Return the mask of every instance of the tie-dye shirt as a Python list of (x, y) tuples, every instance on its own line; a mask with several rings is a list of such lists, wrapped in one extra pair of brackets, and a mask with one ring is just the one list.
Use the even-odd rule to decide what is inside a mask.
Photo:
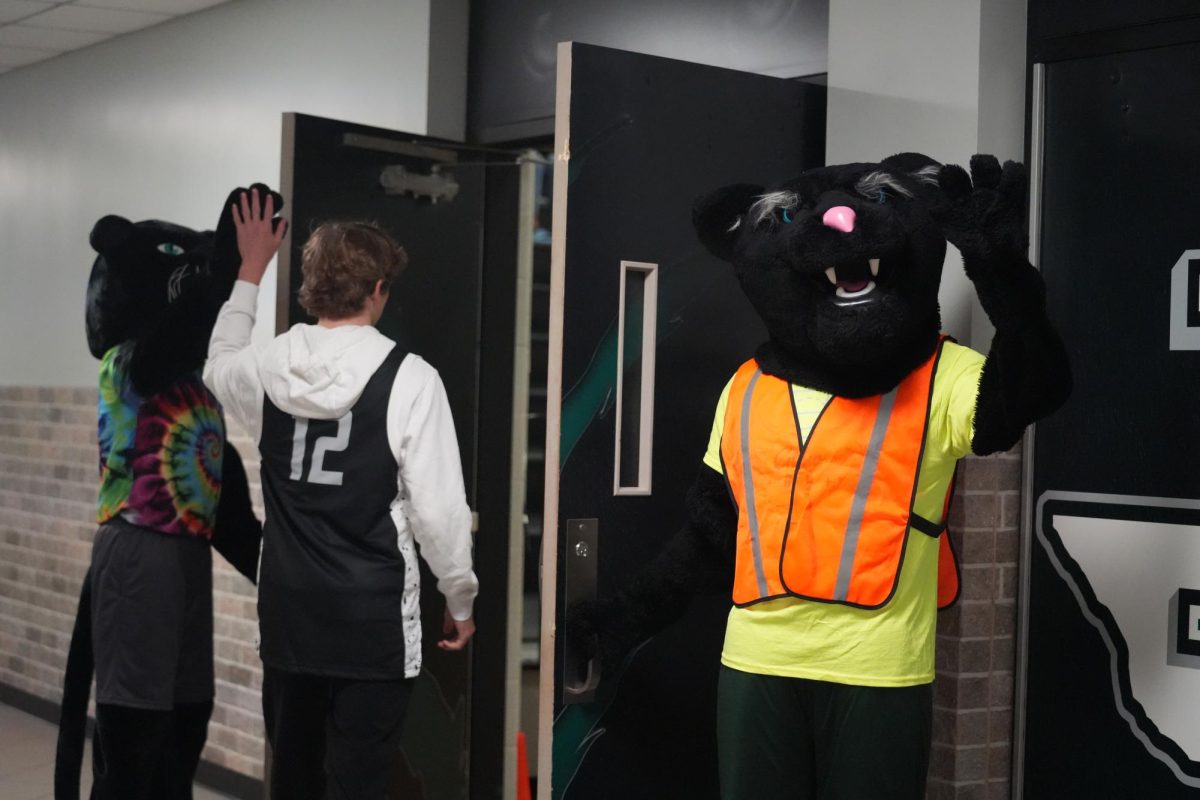
[(163, 532), (211, 538), (219, 498), (225, 430), (220, 405), (202, 382), (198, 371), (152, 397), (141, 397), (134, 388), (127, 372), (129, 344), (111, 348), (100, 362), (98, 410), (100, 485), (98, 496), (98, 521), (104, 523), (119, 515), (135, 525)]

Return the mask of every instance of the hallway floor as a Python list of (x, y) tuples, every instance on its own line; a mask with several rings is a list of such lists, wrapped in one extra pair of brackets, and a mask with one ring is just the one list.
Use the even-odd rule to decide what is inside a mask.
[[(8, 705), (0, 704), (0, 800), (40, 800), (53, 798), (53, 781), (57, 726)], [(82, 796), (87, 797), (91, 784), (90, 741), (85, 751), (82, 775)], [(194, 800), (231, 800), (228, 796), (199, 785), (195, 788)]]

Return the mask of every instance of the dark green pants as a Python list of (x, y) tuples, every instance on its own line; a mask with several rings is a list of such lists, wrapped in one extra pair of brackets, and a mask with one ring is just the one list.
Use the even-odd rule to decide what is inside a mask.
[(722, 666), (718, 694), (718, 735), (721, 800), (919, 800), (923, 799), (931, 745), (932, 725), (932, 685), (895, 688), (865, 687), (746, 673)]

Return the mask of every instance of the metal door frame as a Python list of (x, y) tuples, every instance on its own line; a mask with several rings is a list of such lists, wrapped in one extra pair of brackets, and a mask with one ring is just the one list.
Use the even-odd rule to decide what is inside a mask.
[(551, 800), (555, 662), (557, 595), (559, 490), (560, 461), (565, 261), (566, 252), (568, 179), (572, 52), (572, 42), (563, 42), (558, 44), (556, 84), (550, 299), (548, 334), (545, 461), (545, 485), (542, 546), (541, 627), (539, 686), (538, 767), (538, 800)]
[[(1034, 513), (1033, 482), (1036, 423), (1028, 427), (1023, 438), (1022, 459), (1021, 516), (1019, 575), (1017, 646), (1014, 695), (1014, 723), (1011, 786), (1013, 800), (1022, 800), (1023, 796), (1029, 627)], [(1031, 264), (1040, 271), (1042, 195), (1045, 139), (1045, 95), (1046, 63), (1032, 63), (1031, 78), (1030, 141), (1027, 161), (1029, 180), (1029, 259)]]

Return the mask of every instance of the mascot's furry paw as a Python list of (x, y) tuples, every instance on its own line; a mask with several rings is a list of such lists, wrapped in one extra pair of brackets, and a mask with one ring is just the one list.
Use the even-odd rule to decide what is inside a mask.
[(938, 181), (942, 191), (942, 202), (935, 203), (932, 210), (948, 241), (959, 249), (965, 257), (998, 254), (1023, 256), (1029, 246), (1025, 230), (1025, 206), (1027, 187), (1024, 166), (1010, 160), (1001, 167), (997, 159), (990, 155), (974, 155), (970, 163), (970, 176), (958, 165), (946, 165), (940, 170)]
[(960, 166), (948, 165), (941, 169), (938, 180), (942, 191), (941, 200), (933, 205), (932, 211), (948, 241), (961, 251), (966, 274), (975, 286), (980, 301), (992, 322), (999, 328), (1025, 326), (1044, 317), (1044, 285), (1037, 271), (1029, 265), (1025, 255), (1028, 247), (1025, 219), (1027, 181), (1023, 165), (1008, 160), (1002, 168), (994, 155), (976, 155), (971, 158), (970, 177)]
[[(255, 183), (248, 187), (239, 187), (231, 191), (222, 209), (214, 235), (213, 259), (218, 271), (229, 276), (228, 285), (222, 287), (224, 294), (223, 299), (227, 297), (232, 286), (240, 263), (240, 255), (237, 247), (236, 234), (232, 213), (232, 209), (239, 201), (241, 194), (256, 190), (264, 203), (267, 197), (271, 197), (276, 215), (283, 209), (284, 201), (283, 196), (261, 183)], [(273, 229), (284, 221), (277, 216), (273, 220)]]
[(602, 600), (577, 602), (568, 608), (565, 620), (565, 633), (570, 650), (582, 660), (598, 659), (602, 674), (614, 675), (629, 652), (644, 638), (631, 623), (623, 603), (615, 598)]

